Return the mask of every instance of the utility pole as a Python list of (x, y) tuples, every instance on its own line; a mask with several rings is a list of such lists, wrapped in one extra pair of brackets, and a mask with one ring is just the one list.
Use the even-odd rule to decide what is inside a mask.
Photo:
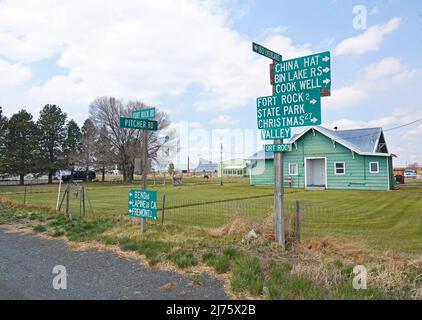
[[(284, 181), (283, 158), (283, 152), (274, 152), (274, 173), (275, 177), (274, 194), (274, 202), (275, 224), (275, 228), (276, 242), (284, 248), (285, 246), (284, 214)], [(275, 96), (276, 94), (275, 89), (274, 72), (274, 68), (276, 61), (273, 60), (273, 62), (270, 66), (270, 82), (272, 86), (272, 95)], [(273, 144), (283, 144), (283, 139), (279, 140), (274, 140)]]
[[(142, 144), (142, 153), (141, 157), (142, 161), (142, 188), (143, 190), (147, 190), (147, 173), (148, 151), (147, 144), (148, 134), (147, 130), (143, 130), (142, 133), (143, 138), (142, 139), (143, 143)], [(141, 233), (144, 233), (146, 228), (146, 220), (145, 218), (141, 218)]]
[(220, 145), (220, 186), (223, 186), (223, 147), (221, 142)]

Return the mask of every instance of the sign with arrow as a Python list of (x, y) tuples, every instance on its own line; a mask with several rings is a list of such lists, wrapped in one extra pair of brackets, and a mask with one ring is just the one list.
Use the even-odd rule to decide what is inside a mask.
[(282, 61), (275, 64), (274, 70), (275, 74), (274, 76), (275, 88), (277, 94), (291, 92), (297, 92), (306, 90), (331, 88), (331, 62), (330, 51), (320, 53), (289, 60)]
[(262, 46), (254, 42), (252, 42), (252, 48), (253, 52), (257, 53), (264, 56), (277, 62), (281, 62), (282, 61), (282, 57), (281, 55)]
[(136, 110), (132, 111), (132, 117), (138, 119), (151, 119), (155, 117), (156, 109), (154, 108), (148, 108), (144, 109)]
[(128, 215), (133, 217), (153, 219), (156, 220), (157, 218), (157, 191), (143, 190), (129, 190), (128, 211)]
[(257, 97), (257, 120), (259, 129), (275, 129), (319, 125), (321, 122), (321, 95), (319, 90), (310, 90), (308, 91), (294, 92), (282, 94), (275, 96)]

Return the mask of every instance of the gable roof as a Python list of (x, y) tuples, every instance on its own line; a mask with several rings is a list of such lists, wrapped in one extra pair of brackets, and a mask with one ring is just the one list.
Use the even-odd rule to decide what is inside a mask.
[(339, 130), (332, 130), (319, 126), (314, 126), (306, 129), (299, 134), (293, 136), (289, 142), (290, 145), (295, 142), (310, 130), (315, 130), (326, 136), (330, 138), (336, 142), (357, 153), (363, 155), (390, 156), (391, 154), (387, 153), (383, 153), (377, 152), (378, 143), (380, 138), (382, 134), (382, 128), (365, 128), (361, 129)]
[(260, 160), (269, 159), (273, 159), (274, 154), (272, 153), (274, 152), (265, 152), (264, 150), (260, 150), (252, 155), (248, 160)]

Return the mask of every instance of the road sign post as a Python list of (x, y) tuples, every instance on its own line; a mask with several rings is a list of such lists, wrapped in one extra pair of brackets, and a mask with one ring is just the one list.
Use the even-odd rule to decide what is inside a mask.
[(270, 82), (272, 86), (272, 96), (257, 98), (257, 117), (258, 127), (261, 131), (262, 140), (273, 140), (273, 144), (264, 146), (265, 152), (274, 152), (274, 172), (275, 176), (274, 193), (275, 235), (277, 243), (285, 247), (284, 212), (284, 189), (283, 152), (290, 151), (291, 146), (283, 144), (283, 140), (291, 137), (291, 127), (320, 125), (321, 121), (321, 96), (329, 96), (331, 92), (331, 59), (330, 52), (325, 52), (283, 61), (281, 55), (253, 42), (252, 51), (274, 60), (270, 67)]
[[(136, 191), (129, 191), (129, 215), (134, 212), (141, 213), (140, 215), (131, 215), (141, 217), (141, 233), (144, 233), (146, 228), (146, 218), (151, 218), (151, 216), (143, 214), (148, 209), (151, 214), (153, 219), (156, 219), (156, 191), (147, 191), (147, 174), (148, 152), (148, 131), (154, 131), (158, 130), (158, 121), (149, 119), (154, 118), (156, 113), (155, 108), (149, 108), (145, 109), (135, 110), (132, 113), (132, 118), (120, 117), (120, 128), (138, 129), (142, 130), (141, 162), (142, 174), (142, 192)], [(155, 199), (155, 204), (152, 203), (145, 200), (133, 200), (133, 194), (138, 195), (136, 194), (144, 195), (149, 198), (151, 197)], [(141, 208), (131, 208), (131, 202), (139, 204)], [(150, 206), (154, 206), (155, 210)], [(141, 206), (148, 206), (149, 207), (143, 207)]]
[[(148, 132), (145, 130), (143, 130), (142, 152), (142, 188), (143, 190), (147, 190), (147, 168), (148, 150), (147, 146)], [(144, 233), (146, 228), (146, 219), (142, 217), (141, 222), (141, 233)]]

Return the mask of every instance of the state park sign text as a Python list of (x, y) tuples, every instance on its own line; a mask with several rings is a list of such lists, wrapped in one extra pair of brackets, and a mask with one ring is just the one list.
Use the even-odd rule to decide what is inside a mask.
[(257, 98), (257, 120), (259, 129), (275, 129), (305, 126), (319, 125), (321, 122), (321, 98), (319, 90), (308, 90), (310, 91), (295, 92)]

